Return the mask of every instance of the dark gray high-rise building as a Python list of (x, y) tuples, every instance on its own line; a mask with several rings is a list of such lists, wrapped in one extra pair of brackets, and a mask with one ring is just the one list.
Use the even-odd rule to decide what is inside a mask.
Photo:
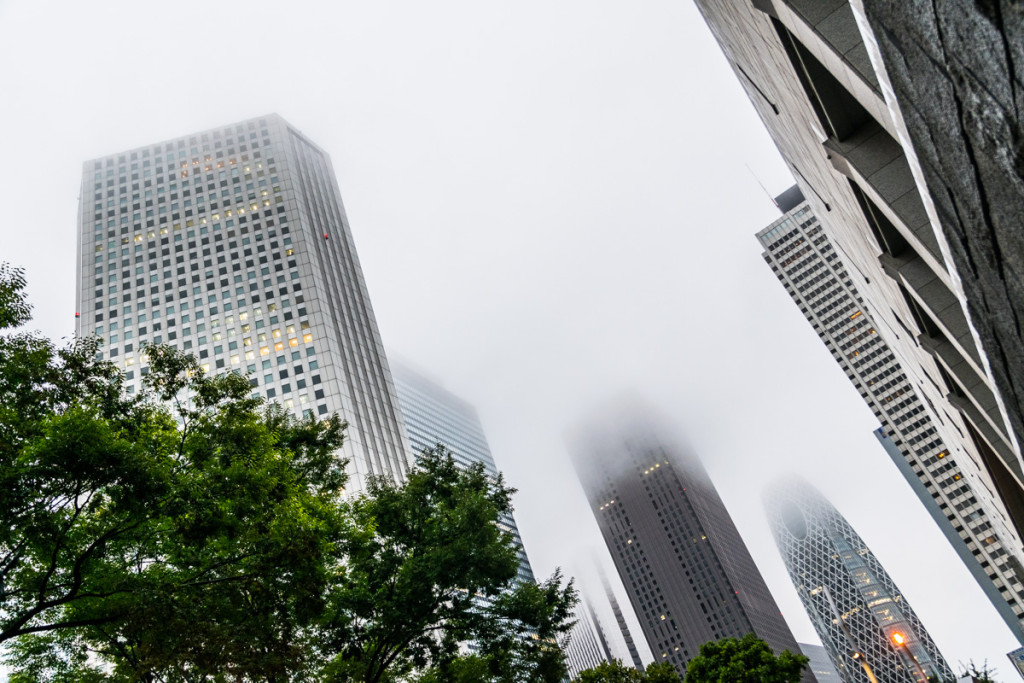
[(926, 683), (934, 675), (940, 680), (954, 680), (953, 674), (915, 613), (873, 553), (840, 513), (815, 489), (801, 480), (793, 479), (773, 487), (765, 500), (770, 526), (793, 584), (828, 654), (844, 683), (871, 683), (861, 664), (866, 662), (880, 683)]
[(702, 464), (689, 451), (666, 444), (646, 420), (630, 420), (628, 431), (604, 433), (600, 428), (589, 429), (587, 441), (575, 445), (574, 460), (578, 475), (655, 660), (671, 662), (681, 674), (703, 643), (727, 637), (741, 637), (751, 632), (768, 642), (775, 651), (799, 652), (796, 642)]
[[(417, 454), (441, 444), (450, 450), (457, 463), (465, 467), (478, 463), (482, 464), (489, 475), (497, 477), (498, 471), (476, 411), (470, 404), (401, 363), (393, 363), (392, 367), (397, 394), (412, 449)], [(519, 558), (518, 579), (524, 582), (533, 582), (535, 578), (513, 515), (508, 513), (501, 521), (502, 529), (513, 536)]]
[(337, 413), (350, 423), (341, 455), (350, 461), (350, 489), (361, 490), (366, 475), (385, 475), (401, 480), (407, 467), (408, 446), (387, 362), (331, 162), (324, 151), (279, 116), (271, 115), (144, 146), (84, 163), (79, 213), (77, 334), (104, 338), (103, 355), (125, 371), (127, 391), (137, 391), (148, 368), (144, 344), (167, 344), (195, 354), (207, 373), (248, 373), (255, 395), (277, 402), (292, 412), (322, 416)]
[(957, 412), (943, 413), (945, 420), (936, 419), (937, 408), (926, 401), (878, 329), (874, 313), (862, 300), (836, 247), (798, 189), (794, 187), (775, 200), (786, 213), (757, 234), (767, 263), (882, 425), (877, 433), (881, 443), (1017, 638), (1024, 641), (1024, 548), (986, 470), (979, 468), (973, 442), (965, 437), (967, 427)]

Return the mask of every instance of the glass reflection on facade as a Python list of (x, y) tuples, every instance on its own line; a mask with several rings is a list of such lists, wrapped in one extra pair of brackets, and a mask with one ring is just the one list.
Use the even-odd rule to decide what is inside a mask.
[(770, 526), (786, 567), (802, 602), (840, 677), (847, 683), (870, 683), (861, 663), (865, 660), (880, 683), (925, 683), (933, 675), (942, 680), (954, 680), (953, 674), (915, 613), (872, 552), (839, 512), (815, 489), (801, 480), (792, 480), (774, 488), (765, 499)]

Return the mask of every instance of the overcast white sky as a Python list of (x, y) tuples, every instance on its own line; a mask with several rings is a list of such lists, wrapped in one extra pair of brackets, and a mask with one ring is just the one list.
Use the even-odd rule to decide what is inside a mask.
[(277, 111), (331, 153), (385, 345), (477, 406), (499, 467), (519, 489), (517, 517), (530, 557), (541, 576), (560, 566), (575, 571), (602, 542), (569, 463), (565, 439), (595, 405), (625, 391), (642, 397), (668, 417), (700, 453), (799, 641), (817, 642), (770, 538), (760, 502), (763, 485), (782, 471), (795, 469), (828, 494), (882, 560), (951, 663), (988, 660), (1013, 681), (1005, 654), (1017, 644), (873, 437), (873, 417), (762, 260), (754, 233), (778, 216), (754, 175), (776, 194), (793, 182), (690, 0), (627, 2), (580, 0), (500, 2), (61, 2), (0, 0), (0, 259), (26, 268), (37, 328), (55, 338), (73, 331), (76, 213), (82, 160)]

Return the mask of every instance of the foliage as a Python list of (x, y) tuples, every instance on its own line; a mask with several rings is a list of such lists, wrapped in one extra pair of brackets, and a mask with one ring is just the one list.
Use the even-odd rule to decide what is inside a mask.
[(797, 683), (808, 661), (808, 657), (785, 650), (776, 657), (767, 643), (750, 633), (740, 639), (727, 638), (702, 644), (698, 655), (689, 661), (686, 673), (687, 683)]
[(638, 671), (635, 667), (625, 665), (617, 659), (610, 662), (603, 662), (596, 667), (582, 671), (573, 679), (573, 683), (681, 683), (681, 679), (674, 666), (666, 662), (652, 663), (643, 671)]
[[(571, 583), (563, 588), (558, 574), (541, 586), (516, 583), (517, 557), (511, 536), (497, 525), (501, 515), (510, 512), (512, 491), (500, 478), (492, 480), (479, 464), (463, 469), (441, 446), (423, 453), (403, 484), (379, 477), (370, 479), (368, 492), (352, 503), (355, 533), (343, 543), (346, 573), (330, 588), (326, 616), (316, 633), (318, 649), (326, 659), (323, 675), (325, 681), (393, 681), (421, 669), (431, 669), (427, 675), (447, 677), (485, 664), (493, 680), (559, 681), (566, 674), (562, 655), (554, 639), (570, 627), (569, 615), (576, 598)], [(458, 658), (459, 642), (474, 641), (480, 650), (479, 659)]]
[(996, 683), (995, 677), (997, 673), (995, 669), (989, 666), (986, 660), (980, 667), (972, 660), (966, 665), (961, 664), (962, 671), (960, 678), (970, 677), (974, 681), (978, 683)]
[[(343, 464), (333, 455), (341, 442), (343, 426), (337, 419), (297, 421), (250, 398), (249, 382), (240, 376), (205, 377), (194, 359), (165, 348), (150, 348), (146, 394), (134, 399), (123, 394), (121, 374), (113, 365), (96, 360), (97, 341), (81, 340), (62, 350), (33, 334), (0, 335), (0, 643), (8, 643), (8, 660), (18, 671), (13, 680), (85, 680), (102, 674), (90, 667), (97, 659), (109, 662), (114, 679), (151, 680), (157, 672), (186, 672), (197, 680), (205, 674), (262, 675), (296, 669), (301, 659), (295, 633), (321, 611), (333, 546), (345, 523), (337, 492), (344, 482)], [(26, 322), (22, 279), (0, 270), (0, 320), (6, 327)]]
[[(512, 489), (486, 475), (482, 466), (461, 469), (443, 449), (427, 452), (403, 483), (373, 478), (365, 495), (344, 500), (345, 463), (337, 457), (345, 426), (338, 418), (299, 420), (250, 396), (250, 382), (237, 374), (207, 377), (192, 357), (164, 347), (146, 348), (144, 389), (138, 397), (126, 394), (119, 369), (99, 359), (98, 340), (78, 340), (63, 349), (36, 335), (11, 330), (29, 321), (22, 272), (0, 265), (0, 643), (14, 683), (89, 681), (272, 681), (305, 680), (378, 682), (403, 680), (562, 681), (566, 671), (557, 639), (569, 629), (576, 591), (557, 574), (541, 585), (516, 583), (517, 557), (511, 538), (498, 523), (511, 509)], [(459, 657), (460, 643), (476, 642), (477, 655)]]

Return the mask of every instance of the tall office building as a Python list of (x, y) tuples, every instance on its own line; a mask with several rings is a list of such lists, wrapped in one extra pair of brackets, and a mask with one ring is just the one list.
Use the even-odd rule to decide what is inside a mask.
[[(471, 405), (401, 363), (394, 363), (392, 367), (398, 399), (413, 452), (417, 454), (440, 443), (450, 450), (457, 463), (465, 467), (481, 462), (489, 475), (497, 478), (498, 472), (476, 411)], [(502, 529), (513, 536), (519, 558), (518, 580), (532, 583), (535, 578), (513, 515), (508, 513), (501, 521)]]
[(144, 344), (167, 344), (195, 354), (206, 371), (248, 373), (255, 394), (280, 403), (293, 412), (325, 416), (336, 412), (350, 423), (341, 455), (350, 461), (350, 487), (359, 490), (370, 473), (402, 479), (407, 466), (407, 442), (388, 367), (336, 180), (327, 154), (280, 117), (272, 115), (145, 146), (85, 163), (79, 213), (78, 335), (97, 335), (107, 342), (102, 353), (125, 370), (129, 391), (136, 391), (148, 370)]
[(599, 426), (587, 431), (588, 440), (577, 444), (573, 453), (577, 473), (656, 662), (669, 660), (681, 674), (703, 643), (727, 637), (740, 637), (752, 632), (769, 643), (774, 651), (798, 652), (797, 644), (704, 468), (692, 454), (664, 443), (646, 420), (627, 419), (631, 431), (605, 433)]
[(838, 683), (842, 680), (823, 646), (804, 643), (798, 643), (802, 653), (809, 658), (808, 666), (814, 675), (819, 683)]
[(596, 667), (604, 662), (610, 662), (613, 658), (601, 626), (588, 599), (583, 595), (575, 607), (573, 617), (576, 623), (562, 644), (571, 678), (576, 678), (581, 671)]
[(936, 676), (941, 680), (954, 680), (953, 674), (919, 619), (872, 552), (837, 510), (817, 491), (805, 482), (794, 479), (774, 487), (766, 497), (765, 503), (772, 532), (794, 586), (833, 664), (845, 683), (871, 683), (861, 665), (864, 660), (881, 683), (928, 683), (929, 677)]
[(1024, 529), (1024, 344), (1020, 322), (1024, 317), (1024, 251), (1019, 218), (1024, 212), (1024, 173), (1019, 144), (1024, 135), (1018, 65), (1024, 62), (1020, 7), (1003, 0), (953, 5), (885, 2), (875, 0), (695, 0), (699, 8), (819, 220), (846, 265), (848, 275), (916, 392), (937, 410), (932, 416), (940, 427), (956, 423), (972, 446), (973, 469), (986, 471), (1020, 535)]
[(764, 248), (763, 257), (883, 426), (877, 433), (885, 448), (1012, 631), (1024, 641), (1024, 548), (998, 497), (991, 495), (994, 486), (972, 455), (973, 446), (957, 413), (947, 416), (947, 427), (934, 420), (935, 409), (927, 404), (878, 330), (873, 313), (860, 297), (837, 250), (797, 188), (793, 188), (775, 199), (785, 214), (756, 235)]
[(598, 564), (598, 570), (606, 598), (612, 610), (613, 615), (629, 656), (630, 663), (638, 670), (642, 671), (644, 668), (635, 642), (633, 638), (624, 614), (607, 577)]

